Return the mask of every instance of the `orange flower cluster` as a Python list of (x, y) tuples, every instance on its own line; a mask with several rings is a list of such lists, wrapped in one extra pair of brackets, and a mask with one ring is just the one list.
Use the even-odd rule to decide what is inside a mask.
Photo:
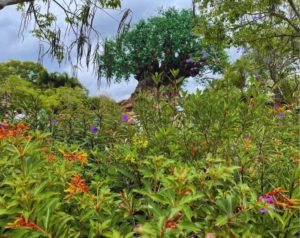
[(70, 183), (68, 183), (69, 187), (64, 191), (68, 193), (70, 193), (64, 198), (67, 200), (71, 198), (76, 194), (81, 193), (90, 193), (88, 188), (84, 181), (82, 179), (80, 175), (73, 175), (73, 176)]
[(55, 154), (49, 154), (47, 157), (47, 161), (50, 162), (52, 162), (55, 158)]
[(289, 199), (285, 194), (288, 192), (282, 188), (276, 188), (271, 191), (271, 192), (264, 195), (264, 197), (272, 197), (273, 199), (272, 204), (282, 207), (287, 208), (300, 208), (299, 205), (300, 200), (298, 199)]
[(176, 228), (180, 220), (183, 216), (183, 214), (182, 213), (178, 213), (178, 214), (174, 216), (166, 221), (165, 220), (164, 227), (166, 229), (172, 229)]
[(0, 123), (0, 138), (3, 139), (1, 138), (13, 137), (22, 136), (27, 139), (29, 138), (28, 136), (24, 136), (24, 134), (28, 131), (28, 127), (22, 122), (18, 123), (17, 125), (13, 124), (8, 124), (7, 122), (4, 122)]
[(26, 221), (26, 220), (22, 214), (21, 216), (16, 218), (16, 220), (12, 223), (8, 223), (6, 227), (4, 228), (11, 229), (15, 229), (21, 227), (26, 227), (35, 229), (40, 231), (44, 233), (46, 233), (46, 231), (45, 231), (40, 227), (34, 223), (29, 221), (30, 220)]
[(62, 152), (64, 157), (67, 161), (75, 161), (76, 159), (80, 161), (81, 164), (86, 164), (87, 162), (88, 157), (87, 153), (81, 152), (82, 153), (77, 153), (73, 152), (73, 153)]

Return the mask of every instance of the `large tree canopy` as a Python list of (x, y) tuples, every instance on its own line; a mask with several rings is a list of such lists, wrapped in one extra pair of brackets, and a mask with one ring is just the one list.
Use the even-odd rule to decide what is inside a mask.
[(214, 45), (209, 45), (204, 42), (201, 37), (194, 34), (193, 29), (195, 25), (192, 12), (188, 10), (177, 11), (176, 9), (168, 9), (170, 10), (160, 12), (160, 15), (141, 21), (131, 29), (126, 29), (126, 32), (120, 37), (116, 39), (108, 39), (105, 44), (103, 53), (99, 59), (99, 66), (100, 75), (119, 81), (123, 79), (128, 80), (132, 74), (139, 82), (147, 80), (150, 87), (151, 85), (151, 76), (155, 73), (161, 74), (161, 82), (166, 85), (170, 83), (171, 75), (170, 70), (175, 69), (179, 70), (178, 77), (187, 77), (201, 75), (209, 70), (214, 73), (221, 72), (226, 63), (227, 57), (223, 49)]
[[(121, 0), (88, 0), (84, 1), (76, 0), (59, 1), (55, 0), (0, 0), (0, 10), (10, 5), (17, 5), (17, 9), (22, 12), (21, 34), (25, 29), (29, 22), (34, 22), (34, 27), (32, 30), (33, 35), (40, 40), (40, 60), (46, 53), (55, 58), (60, 62), (65, 59), (70, 61), (73, 66), (76, 66), (84, 60), (87, 67), (96, 58), (101, 47), (100, 30), (95, 25), (95, 19), (98, 13), (108, 14), (105, 9), (111, 8), (115, 9), (121, 7)], [(130, 10), (125, 10), (119, 26), (119, 32), (122, 32), (123, 25), (126, 25), (126, 17), (130, 14)], [(76, 58), (75, 62), (71, 58)]]

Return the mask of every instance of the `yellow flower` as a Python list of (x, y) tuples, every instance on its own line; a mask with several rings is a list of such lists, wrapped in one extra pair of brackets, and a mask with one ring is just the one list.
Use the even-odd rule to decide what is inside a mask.
[(144, 137), (140, 135), (134, 135), (133, 140), (132, 140), (134, 145), (136, 145), (142, 148), (147, 148), (148, 144), (148, 140)]
[(134, 163), (135, 161), (135, 156), (132, 154), (128, 154), (125, 156), (125, 160), (129, 162)]

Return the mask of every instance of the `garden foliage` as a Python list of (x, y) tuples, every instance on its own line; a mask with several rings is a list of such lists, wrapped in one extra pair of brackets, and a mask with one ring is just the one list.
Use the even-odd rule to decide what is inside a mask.
[[(134, 237), (154, 238), (158, 237), (243, 238), (291, 238), (300, 236), (300, 206), (299, 107), (299, 61), (297, 45), (299, 14), (293, 0), (283, 1), (241, 1), (239, 6), (236, 1), (207, 1), (201, 1), (199, 9), (201, 16), (193, 17), (192, 12), (170, 9), (153, 18), (143, 20), (130, 30), (125, 23), (117, 39), (107, 41), (102, 55), (95, 54), (95, 62), (101, 66), (100, 71), (109, 78), (127, 79), (132, 75), (152, 88), (148, 94), (138, 93), (135, 97), (134, 113), (123, 113), (115, 102), (105, 97), (90, 98), (75, 78), (71, 78), (64, 74), (50, 74), (38, 64), (13, 62), (0, 65), (1, 86), (0, 161), (0, 237), (92, 238), (97, 237), (129, 238)], [(222, 78), (207, 83), (204, 90), (189, 94), (179, 88), (189, 76), (204, 75), (207, 69), (223, 73)], [(231, 65), (227, 65), (227, 58), (223, 48), (233, 46), (243, 47), (244, 56)], [(78, 47), (81, 58), (85, 44), (90, 47), (88, 40)], [(120, 1), (99, 1), (114, 6), (119, 6)], [(63, 52), (58, 47), (58, 58), (63, 57)], [(89, 22), (94, 18), (84, 18), (82, 22)], [(93, 2), (87, 1), (88, 6)]]
[(228, 80), (219, 80), (202, 92), (189, 95), (182, 91), (179, 98), (164, 98), (159, 96), (166, 89), (162, 87), (158, 89), (156, 96), (140, 95), (135, 106), (135, 118), (121, 114), (110, 100), (86, 99), (79, 89), (59, 88), (54, 92), (43, 92), (49, 104), (43, 104), (43, 94), (37, 105), (46, 109), (43, 117), (34, 118), (28, 113), (26, 123), (9, 120), (2, 122), (0, 130), (0, 231), (1, 237), (195, 237), (297, 237), (299, 233), (299, 179), (300, 173), (298, 139), (298, 115), (296, 109), (296, 100), (284, 105), (274, 104), (273, 98), (263, 91), (257, 82), (249, 83), (243, 92)]

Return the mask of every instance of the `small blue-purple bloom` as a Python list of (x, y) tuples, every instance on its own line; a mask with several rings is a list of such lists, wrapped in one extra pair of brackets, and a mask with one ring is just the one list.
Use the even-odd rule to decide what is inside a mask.
[(283, 113), (278, 113), (277, 116), (281, 118), (285, 116), (284, 115)]
[(50, 121), (51, 125), (53, 125), (57, 124), (57, 120), (55, 119), (51, 119)]
[(262, 214), (269, 212), (265, 209), (261, 208), (259, 209), (260, 213), (264, 213)]
[(128, 120), (128, 116), (125, 114), (123, 114), (122, 117), (122, 121), (127, 122)]
[(96, 125), (92, 125), (90, 129), (91, 132), (95, 134), (98, 132), (98, 129)]
[[(265, 196), (260, 196), (258, 200), (258, 202), (262, 202), (263, 200), (268, 204), (273, 204), (273, 197), (271, 196), (263, 197)], [(268, 212), (268, 210), (261, 208), (259, 209), (260, 213), (264, 213), (263, 214)], [(273, 210), (274, 210), (274, 208), (270, 208)]]
[(276, 110), (280, 107), (279, 106), (276, 102), (274, 105), (274, 109)]

